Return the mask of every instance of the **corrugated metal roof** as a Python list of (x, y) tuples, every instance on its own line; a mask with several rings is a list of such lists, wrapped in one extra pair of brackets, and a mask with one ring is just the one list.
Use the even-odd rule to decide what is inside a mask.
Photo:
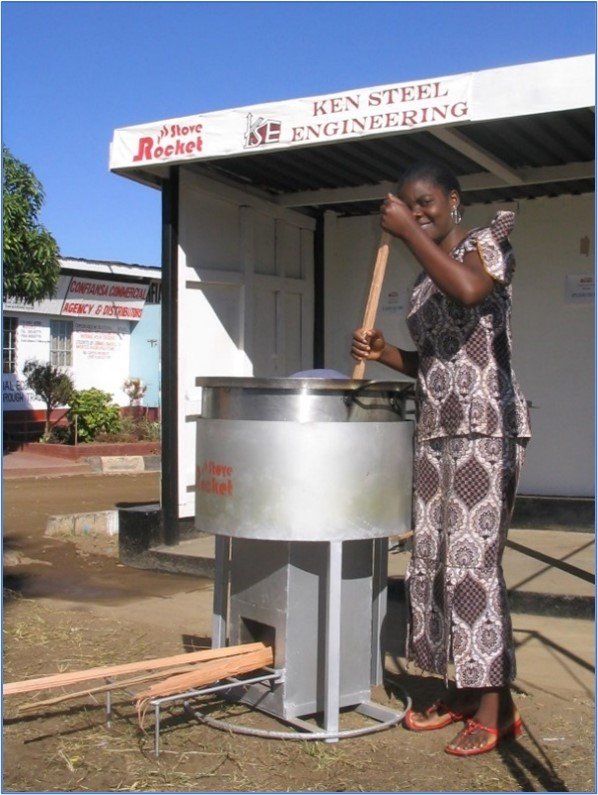
[(59, 262), (62, 270), (75, 272), (114, 277), (115, 276), (146, 280), (151, 279), (161, 279), (161, 268), (153, 266), (146, 266), (135, 264), (131, 264), (113, 261), (91, 260), (83, 258), (65, 257), (60, 257)]
[(595, 115), (592, 109), (575, 109), (569, 111), (480, 123), (467, 125), (466, 134), (473, 142), (492, 152), (499, 158), (515, 168), (565, 164), (572, 161), (577, 162), (590, 161), (594, 159), (595, 143)]
[(549, 113), (454, 125), (441, 129), (424, 129), (365, 140), (352, 140), (287, 150), (260, 152), (189, 164), (184, 167), (201, 174), (251, 187), (287, 205), (312, 216), (327, 208), (345, 216), (378, 212), (380, 200), (408, 165), (417, 160), (432, 158), (449, 165), (462, 180), (464, 204), (512, 201), (542, 197), (593, 192), (595, 188), (594, 162), (595, 154), (595, 114), (592, 108), (580, 108)]

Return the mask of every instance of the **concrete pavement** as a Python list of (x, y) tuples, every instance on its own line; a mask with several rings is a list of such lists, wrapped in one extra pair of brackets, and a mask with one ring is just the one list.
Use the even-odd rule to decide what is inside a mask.
[(91, 465), (85, 461), (78, 461), (38, 454), (28, 451), (17, 450), (3, 453), (3, 478), (46, 476), (63, 476), (67, 475), (93, 473)]
[(90, 474), (117, 474), (136, 473), (155, 470), (159, 469), (160, 461), (158, 455), (97, 455), (72, 460), (52, 455), (37, 453), (29, 449), (4, 452), (3, 457), (3, 478), (38, 477), (45, 477)]

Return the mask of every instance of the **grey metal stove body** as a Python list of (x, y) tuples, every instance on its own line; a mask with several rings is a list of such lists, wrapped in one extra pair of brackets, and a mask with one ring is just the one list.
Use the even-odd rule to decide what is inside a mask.
[(273, 645), (280, 679), (232, 689), (228, 695), (292, 723), (301, 724), (301, 717), (322, 712), (328, 733), (337, 730), (339, 709), (369, 704), (371, 685), (381, 682), (383, 658), (383, 625), (385, 617), (388, 537), (410, 529), (411, 499), (412, 424), (405, 416), (405, 382), (360, 382), (236, 379), (197, 379), (204, 390), (202, 418), (198, 419), (196, 528), (216, 535), (216, 573), (214, 603), (213, 645), (218, 646), (262, 640)]
[[(276, 669), (284, 669), (284, 680), (278, 684), (252, 685), (241, 699), (284, 719), (324, 712), (326, 706), (327, 586), (329, 551), (328, 543), (252, 541), (233, 539), (231, 546), (230, 644), (260, 640), (274, 642)], [(371, 664), (373, 573), (373, 546), (371, 541), (347, 541), (342, 544), (340, 602), (333, 608), (339, 612), (340, 640), (333, 664), (339, 668), (339, 707), (353, 706), (369, 699), (372, 676)]]

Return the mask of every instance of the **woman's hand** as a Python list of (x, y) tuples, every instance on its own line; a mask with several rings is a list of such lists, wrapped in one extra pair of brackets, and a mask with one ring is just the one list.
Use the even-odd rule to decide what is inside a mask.
[[(422, 200), (414, 201), (414, 211), (410, 209), (409, 205), (394, 195), (388, 194), (380, 209), (382, 229), (404, 242), (436, 285), (444, 294), (468, 307), (474, 306), (484, 300), (494, 288), (494, 280), (483, 264), (477, 251), (468, 251), (460, 262), (451, 257), (450, 251), (467, 234), (451, 223), (448, 199), (427, 203)], [(432, 232), (425, 232), (424, 228), (432, 228)]]
[(380, 359), (386, 347), (386, 341), (381, 331), (377, 329), (366, 330), (361, 328), (356, 330), (353, 335), (351, 351), (351, 355), (355, 360), (359, 362), (363, 360), (375, 361)]
[(392, 194), (388, 194), (382, 205), (380, 210), (381, 216), (381, 226), (383, 230), (396, 237), (403, 238), (410, 230), (417, 229), (417, 224), (409, 207), (400, 199)]
[(355, 331), (353, 335), (351, 354), (354, 359), (359, 362), (363, 360), (378, 361), (392, 369), (416, 379), (419, 365), (419, 357), (417, 351), (405, 351), (387, 343), (380, 329), (366, 329), (360, 328)]

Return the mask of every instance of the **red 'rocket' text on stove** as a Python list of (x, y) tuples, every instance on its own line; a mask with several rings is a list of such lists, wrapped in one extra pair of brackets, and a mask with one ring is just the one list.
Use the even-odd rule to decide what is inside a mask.
[(204, 492), (224, 496), (231, 496), (233, 492), (233, 485), (232, 481), (233, 467), (212, 460), (208, 460), (196, 467), (196, 485), (198, 490)]

